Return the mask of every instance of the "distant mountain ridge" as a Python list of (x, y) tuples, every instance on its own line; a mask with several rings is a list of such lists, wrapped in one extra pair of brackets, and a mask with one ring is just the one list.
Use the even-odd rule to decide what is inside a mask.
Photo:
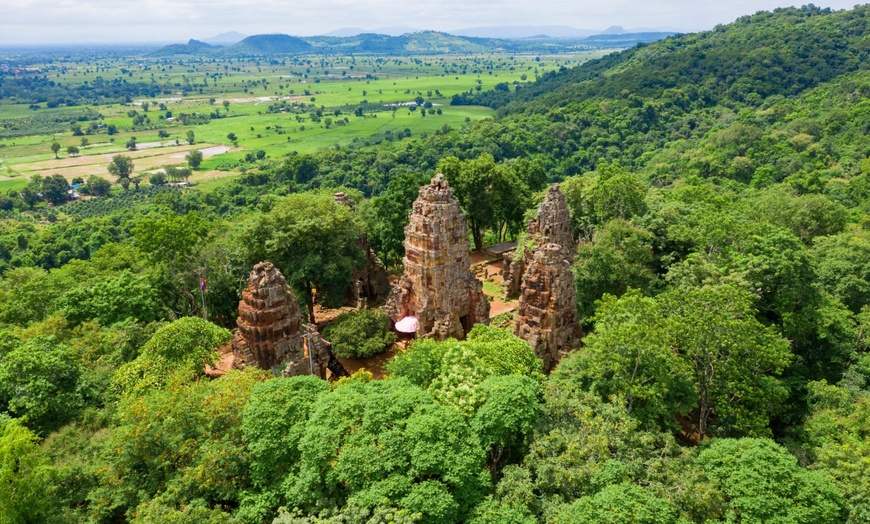
[(247, 35), (234, 31), (229, 32), (225, 32), (212, 37), (204, 38), (199, 40), (212, 45), (223, 46), (232, 45), (240, 42), (245, 39)]
[(291, 36), (284, 34), (266, 34), (262, 35), (255, 35), (247, 37), (240, 42), (229, 48), (245, 54), (288, 54), (306, 52), (312, 49), (311, 44), (300, 38)]
[[(519, 25), (517, 26), (487, 26), (471, 27), (445, 31), (446, 33), (456, 36), (477, 38), (508, 39), (546, 38), (557, 39), (580, 39), (600, 34), (629, 34), (652, 33), (681, 33), (686, 31), (671, 27), (646, 27), (625, 29), (621, 26), (612, 26), (604, 30), (599, 30), (573, 27), (565, 25)], [(404, 27), (387, 27), (368, 30), (356, 27), (346, 27), (317, 36), (350, 37), (357, 36), (361, 34), (382, 34), (390, 36), (401, 36), (408, 33), (421, 32), (417, 29)]]
[(476, 53), (500, 51), (509, 52), (566, 52), (605, 47), (616, 48), (625, 48), (667, 37), (674, 33), (647, 33), (625, 34), (604, 38), (591, 36), (570, 38), (554, 38), (549, 35), (540, 34), (521, 39), (472, 37), (434, 31), (418, 31), (395, 36), (373, 33), (363, 33), (351, 36), (322, 36), (300, 37), (283, 34), (265, 34), (249, 36), (234, 44), (223, 47), (196, 40), (192, 40), (186, 44), (175, 44), (161, 48), (153, 54), (158, 56), (191, 55), (220, 56), (224, 57), (278, 55), (310, 53), (433, 54), (464, 53)]
[(530, 26), (499, 26), (477, 27), (466, 28), (453, 31), (451, 33), (461, 36), (484, 38), (497, 38), (520, 39), (544, 36), (552, 38), (583, 38), (601, 32), (596, 30), (576, 28), (562, 25), (554, 25)]

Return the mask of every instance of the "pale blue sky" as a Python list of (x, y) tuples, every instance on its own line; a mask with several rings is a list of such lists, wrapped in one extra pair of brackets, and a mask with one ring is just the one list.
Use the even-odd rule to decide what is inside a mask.
[[(561, 25), (600, 30), (616, 24), (625, 27), (672, 27), (687, 31), (708, 29), (719, 23), (727, 23), (742, 15), (789, 5), (785, 0), (736, 0), (732, 1), (686, 0), (552, 0), (540, 1), (518, 0), (444, 0), (434, 1), (383, 0), (27, 0), (0, 0), (0, 45), (70, 43), (131, 42), (160, 42), (185, 41), (189, 38), (204, 38), (228, 31), (238, 31), (245, 34), (284, 33), (296, 35), (320, 34), (346, 27), (369, 29), (396, 26), (447, 31), (480, 26)], [(856, 2), (847, 0), (834, 0), (816, 4), (835, 9), (850, 9)]]

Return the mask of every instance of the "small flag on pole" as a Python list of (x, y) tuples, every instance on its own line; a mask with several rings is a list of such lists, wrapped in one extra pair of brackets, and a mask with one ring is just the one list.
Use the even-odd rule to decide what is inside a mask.
[(203, 293), (206, 289), (206, 280), (205, 278), (201, 278), (201, 290)]

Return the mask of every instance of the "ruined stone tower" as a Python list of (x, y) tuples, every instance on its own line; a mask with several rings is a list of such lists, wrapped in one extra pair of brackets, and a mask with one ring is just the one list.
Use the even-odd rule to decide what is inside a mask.
[(514, 334), (528, 343), (542, 362), (544, 372), (549, 373), (567, 351), (578, 346), (582, 335), (578, 317), (574, 278), (567, 249), (553, 242), (534, 247), (532, 259), (526, 268), (523, 276)]
[(549, 372), (567, 351), (579, 345), (582, 333), (578, 318), (574, 277), (571, 267), (573, 250), (573, 237), (571, 231), (571, 221), (564, 196), (559, 190), (558, 184), (553, 184), (539, 208), (537, 218), (529, 223), (528, 232), (522, 250), (517, 252), (510, 266), (509, 290), (511, 286), (519, 293), (518, 312), (514, 328), (515, 335), (527, 341), (541, 360), (545, 372)]
[[(277, 372), (280, 371), (286, 376), (313, 374), (327, 379), (327, 369), (340, 376), (347, 374), (314, 328), (303, 324), (297, 303), (280, 271), (271, 262), (260, 262), (253, 267), (239, 305), (238, 329), (233, 338), (233, 350), (237, 363), (241, 365), (252, 365)], [(310, 358), (305, 349), (303, 340), (307, 336)]]
[(529, 222), (526, 238), (516, 251), (508, 256), (505, 260), (504, 278), (506, 287), (506, 296), (511, 297), (517, 296), (520, 290), (524, 271), (533, 258), (533, 246), (552, 243), (562, 246), (567, 250), (569, 258), (573, 255), (573, 236), (571, 228), (571, 219), (564, 196), (559, 189), (559, 184), (553, 184), (539, 207), (536, 219)]
[[(345, 293), (345, 304), (354, 307), (361, 308), (366, 301), (373, 302), (381, 301), (389, 292), (390, 288), (388, 274), (382, 262), (372, 249), (364, 232), (357, 243), (366, 256), (366, 263), (364, 267), (354, 271), (353, 276), (354, 283)], [(341, 191), (333, 194), (334, 201), (338, 204), (346, 206), (353, 210), (355, 209), (351, 200)]]
[(490, 307), (482, 290), (482, 285), (470, 270), (471, 263), (465, 217), (446, 180), (439, 173), (428, 185), (421, 187), (418, 198), (414, 202), (405, 231), (404, 275), (394, 284), (385, 308), (393, 323), (407, 316), (415, 316), (418, 320), (417, 335), (441, 340), (451, 337), (462, 339), (475, 323), (488, 323)]

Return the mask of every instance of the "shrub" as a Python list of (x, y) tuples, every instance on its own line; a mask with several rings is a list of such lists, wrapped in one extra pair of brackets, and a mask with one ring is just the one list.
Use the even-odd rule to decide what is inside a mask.
[(324, 337), (331, 342), (334, 352), (339, 356), (347, 358), (366, 358), (382, 353), (395, 342), (396, 336), (389, 328), (389, 321), (386, 313), (380, 310), (363, 309), (357, 312), (343, 313), (324, 331)]

